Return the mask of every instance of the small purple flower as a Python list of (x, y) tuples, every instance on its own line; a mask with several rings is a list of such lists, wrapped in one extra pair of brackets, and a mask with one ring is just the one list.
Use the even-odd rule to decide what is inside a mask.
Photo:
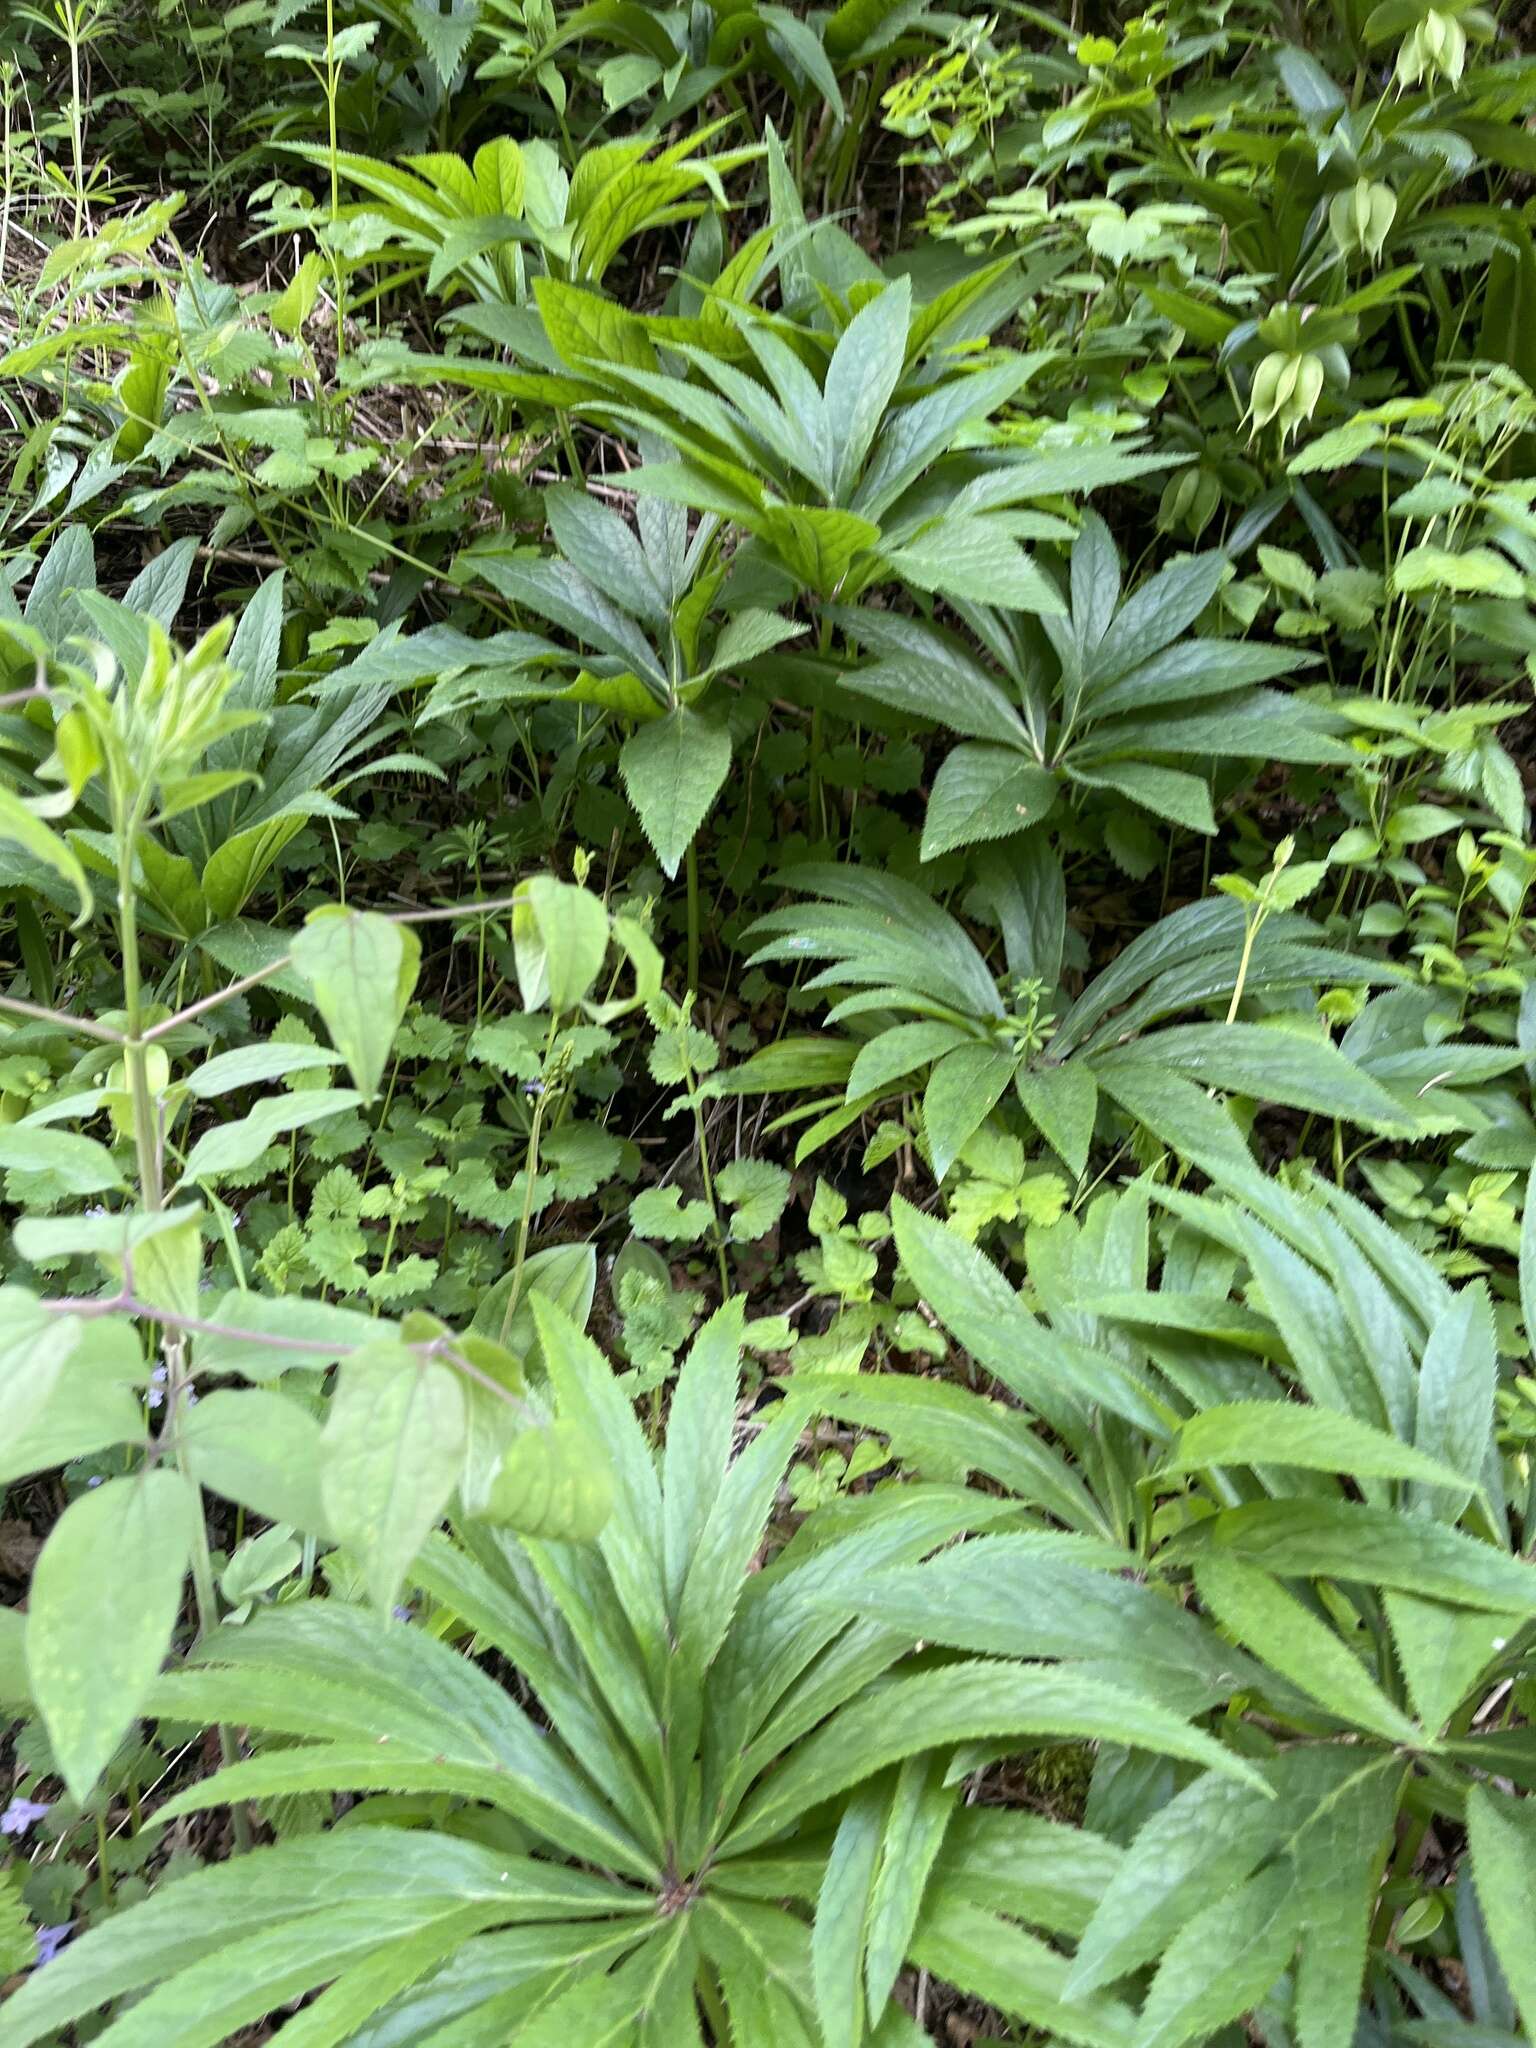
[(60, 1948), (73, 1932), (74, 1922), (38, 1928), (36, 1932), (37, 1951), (35, 1967), (39, 1968), (55, 1959)]
[(395, 1605), (392, 1609), (392, 1617), (396, 1620), (403, 1623), (410, 1623), (413, 1619), (412, 1609), (405, 1605)]
[(14, 1836), (23, 1834), (37, 1821), (41, 1820), (50, 1810), (49, 1804), (32, 1800), (19, 1795), (13, 1798), (0, 1817), (0, 1834)]
[(161, 1408), (164, 1400), (164, 1390), (168, 1375), (168, 1368), (162, 1364), (155, 1367), (150, 1376), (151, 1388), (146, 1397), (146, 1407), (152, 1411)]
[(99, 1487), (103, 1482), (103, 1475), (91, 1475), (87, 1480), (87, 1487), (91, 1489)]

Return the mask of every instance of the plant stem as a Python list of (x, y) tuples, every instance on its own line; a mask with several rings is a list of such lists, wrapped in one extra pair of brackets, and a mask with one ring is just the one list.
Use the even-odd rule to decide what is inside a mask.
[(729, 1272), (725, 1252), (725, 1243), (713, 1181), (705, 1123), (695, 1078), (690, 1065), (687, 1069), (688, 1097), (694, 1116), (703, 1193), (711, 1215), (711, 1228), (716, 1254), (723, 1299), (730, 1295)]
[(690, 992), (697, 992), (699, 982), (700, 920), (699, 884), (696, 842), (690, 841), (686, 855), (687, 961), (687, 987)]
[[(133, 1109), (134, 1135), (142, 1205), (152, 1214), (163, 1208), (163, 1184), (158, 1110), (149, 1086), (133, 867), (134, 850), (141, 825), (142, 798), (118, 824), (117, 906), (127, 1031), (123, 1054)], [(217, 1625), (219, 1614), (201, 1485), (187, 1468), (180, 1436), (180, 1423), (190, 1385), (183, 1331), (161, 1337), (166, 1364), (165, 1416), (162, 1433), (175, 1465), (191, 1495), (193, 1507), (190, 1558), (197, 1622), (196, 1641), (201, 1641)], [(236, 1845), (243, 1850), (251, 1847), (249, 1824), (244, 1809), (236, 1803), (232, 1815)], [(226, 1764), (236, 1762), (238, 1753), (231, 1732), (221, 1725), (218, 1740)]]
[(539, 1094), (535, 1097), (525, 1172), (525, 1192), (519, 1226), (512, 1281), (499, 1335), (499, 1341), (505, 1345), (519, 1299), (529, 1237), (539, 1154), (539, 1145), (547, 1095), (547, 1087), (541, 1087)]
[(1247, 922), (1244, 941), (1238, 971), (1225, 1022), (1230, 1025), (1235, 1021), (1242, 998), (1254, 944), (1263, 920), (1261, 916), (1255, 916)]

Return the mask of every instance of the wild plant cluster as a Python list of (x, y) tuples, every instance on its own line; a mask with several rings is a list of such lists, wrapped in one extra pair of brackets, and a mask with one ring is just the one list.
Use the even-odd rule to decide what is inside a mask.
[(1145, 12), (905, 0), (11, 0), (0, 36), (0, 1232), (0, 2048), (900, 2048), (999, 2041), (1045, 2048), (1518, 2048), (1536, 2037), (1536, 838), (1536, 68), (1529, 12), (1448, 0), (1156, 0)]

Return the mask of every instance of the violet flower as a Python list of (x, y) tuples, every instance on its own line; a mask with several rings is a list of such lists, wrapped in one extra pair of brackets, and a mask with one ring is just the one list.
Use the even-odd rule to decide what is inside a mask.
[(36, 1930), (37, 1955), (34, 1967), (39, 1968), (55, 1959), (60, 1948), (74, 1931), (74, 1922), (68, 1922), (61, 1925), (41, 1927)]
[(17, 1836), (24, 1834), (35, 1822), (46, 1816), (50, 1809), (49, 1803), (31, 1800), (20, 1795), (13, 1797), (0, 1818), (0, 1835)]

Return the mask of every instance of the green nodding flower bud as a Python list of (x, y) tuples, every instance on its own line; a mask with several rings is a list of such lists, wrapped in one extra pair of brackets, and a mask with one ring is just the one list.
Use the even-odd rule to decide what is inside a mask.
[(1324, 372), (1320, 357), (1308, 351), (1292, 352), (1276, 350), (1262, 360), (1254, 374), (1250, 402), (1250, 416), (1253, 433), (1272, 422), (1278, 422), (1282, 443), (1313, 415), (1324, 385)]
[(1397, 212), (1397, 201), (1391, 187), (1381, 182), (1360, 178), (1353, 187), (1335, 197), (1329, 206), (1329, 225), (1336, 245), (1344, 255), (1364, 254), (1374, 260), (1379, 258)]
[(1291, 361), (1289, 355), (1281, 351), (1274, 351), (1265, 357), (1256, 368), (1252, 382), (1250, 400), (1250, 416), (1255, 430), (1263, 427), (1275, 417), (1281, 403), (1279, 388), (1281, 376)]
[(1457, 17), (1432, 8), (1403, 42), (1398, 54), (1396, 69), (1397, 82), (1400, 90), (1416, 85), (1427, 76), (1439, 75), (1454, 87), (1459, 84), (1465, 67), (1467, 39), (1465, 30)]
[(1160, 502), (1157, 523), (1160, 530), (1170, 532), (1182, 529), (1197, 538), (1218, 511), (1221, 495), (1220, 483), (1211, 472), (1201, 466), (1192, 466), (1177, 473), (1165, 487)]

